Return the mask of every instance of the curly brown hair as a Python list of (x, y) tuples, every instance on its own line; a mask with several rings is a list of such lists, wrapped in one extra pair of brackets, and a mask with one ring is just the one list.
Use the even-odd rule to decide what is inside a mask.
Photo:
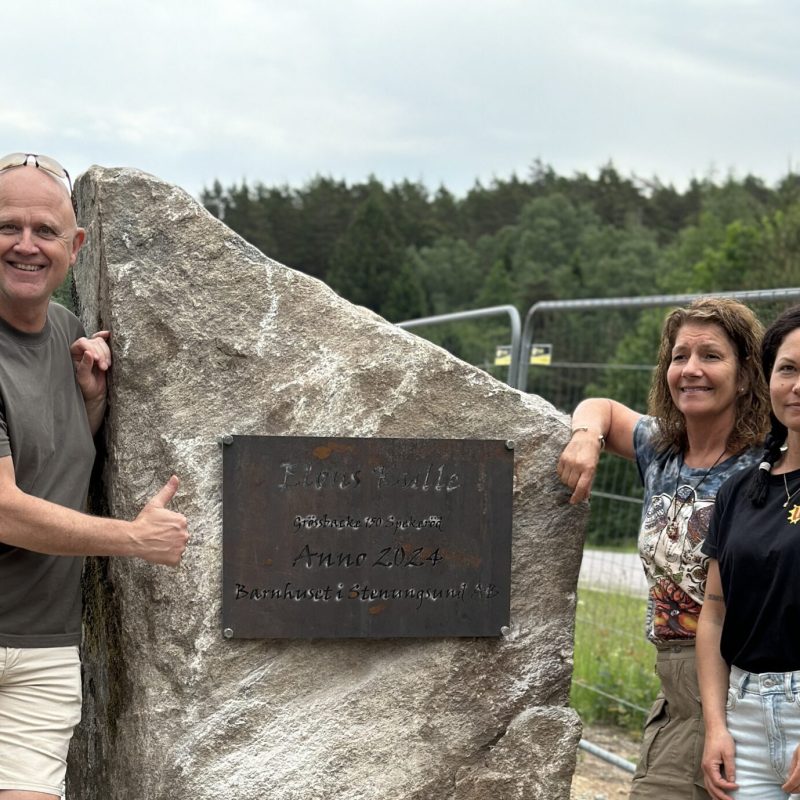
[(674, 310), (665, 319), (656, 367), (653, 373), (648, 400), (648, 412), (659, 420), (655, 443), (657, 449), (684, 452), (689, 448), (684, 415), (674, 405), (667, 381), (667, 373), (672, 357), (672, 352), (679, 330), (687, 323), (717, 325), (726, 333), (736, 352), (739, 371), (738, 376), (746, 390), (736, 398), (735, 424), (728, 438), (728, 450), (735, 453), (762, 443), (770, 425), (770, 404), (768, 388), (762, 374), (760, 352), (764, 328), (751, 309), (738, 301), (728, 298), (703, 297), (694, 301), (687, 307)]

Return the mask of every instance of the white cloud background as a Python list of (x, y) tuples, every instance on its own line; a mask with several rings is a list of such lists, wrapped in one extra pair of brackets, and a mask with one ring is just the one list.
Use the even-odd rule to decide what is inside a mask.
[(440, 183), (461, 194), (477, 179), (524, 174), (537, 156), (566, 175), (578, 170), (593, 172), (610, 158), (621, 171), (683, 184), (693, 176), (754, 173), (771, 183), (786, 174), (800, 156), (800, 5), (794, 0), (290, 0), (104, 0), (44, 1), (30, 11), (5, 1), (4, 16), (3, 98), (0, 102), (0, 153), (19, 150), (48, 153), (77, 174), (91, 164), (139, 167), (197, 193), (217, 178), (225, 185), (242, 180), (299, 185), (319, 173), (358, 182), (371, 173), (383, 180), (420, 179), (433, 189)]

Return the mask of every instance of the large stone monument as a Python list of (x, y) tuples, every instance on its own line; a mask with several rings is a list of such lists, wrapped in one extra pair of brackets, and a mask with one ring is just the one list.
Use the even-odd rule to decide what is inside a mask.
[[(567, 799), (581, 724), (567, 705), (572, 662), (575, 591), (583, 541), (584, 511), (570, 506), (553, 468), (569, 431), (565, 419), (545, 401), (513, 390), (438, 348), (337, 296), (321, 282), (271, 261), (216, 220), (184, 192), (136, 170), (91, 168), (76, 187), (89, 242), (75, 271), (81, 312), (88, 329), (111, 328), (114, 356), (102, 478), (96, 485), (96, 510), (130, 520), (173, 471), (183, 482), (173, 506), (188, 516), (192, 537), (182, 565), (176, 570), (123, 559), (91, 559), (86, 572), (85, 715), (71, 749), (67, 791), (70, 800), (350, 800), (379, 798), (383, 800), (552, 800)], [(225, 639), (221, 629), (222, 451), (217, 437), (224, 434), (515, 440), (510, 627), (498, 638), (314, 639)]]

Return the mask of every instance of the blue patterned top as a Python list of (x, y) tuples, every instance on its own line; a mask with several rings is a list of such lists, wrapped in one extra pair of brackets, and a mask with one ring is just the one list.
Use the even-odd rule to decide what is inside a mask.
[(655, 643), (694, 639), (705, 589), (708, 557), (700, 551), (707, 532), (716, 495), (720, 487), (729, 477), (758, 462), (761, 448), (754, 448), (727, 459), (711, 468), (692, 468), (684, 464), (682, 455), (669, 452), (656, 452), (653, 442), (656, 430), (656, 419), (645, 415), (637, 423), (634, 430), (634, 446), (637, 465), (644, 487), (644, 500), (639, 538), (639, 552), (649, 586), (646, 636)]

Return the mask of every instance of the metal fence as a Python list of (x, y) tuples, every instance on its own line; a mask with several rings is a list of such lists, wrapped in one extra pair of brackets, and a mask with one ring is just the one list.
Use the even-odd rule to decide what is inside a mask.
[[(515, 306), (507, 305), (502, 305), (473, 310), (456, 312), (434, 316), (405, 321), (397, 323), (398, 327), (409, 329), (430, 326), (435, 326), (472, 320), (491, 318), (499, 316), (508, 316), (510, 327), (510, 345), (508, 345), (508, 364), (507, 383), (515, 387), (519, 368), (519, 356), (521, 344), (521, 326), (519, 313)], [(484, 362), (479, 365), (491, 371), (494, 366), (506, 366), (491, 364), (488, 360), (494, 343), (488, 341), (488, 350), (484, 350)]]
[[(572, 700), (587, 722), (607, 722), (638, 730), (658, 687), (653, 671), (655, 652), (645, 639), (645, 602), (647, 587), (636, 549), (641, 512), (642, 490), (635, 464), (604, 453), (596, 477), (579, 584)], [(643, 413), (664, 316), (670, 309), (691, 302), (697, 295), (662, 296), (538, 303), (528, 311), (523, 330), (516, 386), (540, 395), (568, 414), (583, 397), (610, 396)], [(800, 288), (726, 294), (746, 302), (766, 325), (790, 304), (800, 301)], [(526, 353), (533, 343), (547, 346), (552, 358), (549, 365), (529, 365)], [(587, 336), (586, 331), (597, 331), (595, 336)]]
[[(653, 674), (654, 650), (644, 639), (646, 583), (636, 550), (643, 492), (634, 463), (603, 454), (596, 477), (579, 586), (573, 690), (573, 703), (581, 708), (585, 721), (607, 721), (634, 729), (640, 727), (658, 685)], [(610, 396), (643, 413), (663, 320), (669, 309), (686, 304), (699, 295), (683, 295), (543, 302), (530, 307), (519, 340), (512, 330), (508, 384), (541, 396), (567, 414), (586, 396)], [(765, 324), (790, 305), (800, 301), (800, 288), (718, 294), (746, 301)], [(506, 313), (507, 306), (466, 313), (476, 316), (481, 312)], [(425, 318), (424, 325), (437, 325), (439, 318)], [(403, 327), (419, 326), (424, 321), (409, 321)], [(453, 314), (440, 319), (452, 324)], [(496, 343), (488, 342), (487, 351)]]

